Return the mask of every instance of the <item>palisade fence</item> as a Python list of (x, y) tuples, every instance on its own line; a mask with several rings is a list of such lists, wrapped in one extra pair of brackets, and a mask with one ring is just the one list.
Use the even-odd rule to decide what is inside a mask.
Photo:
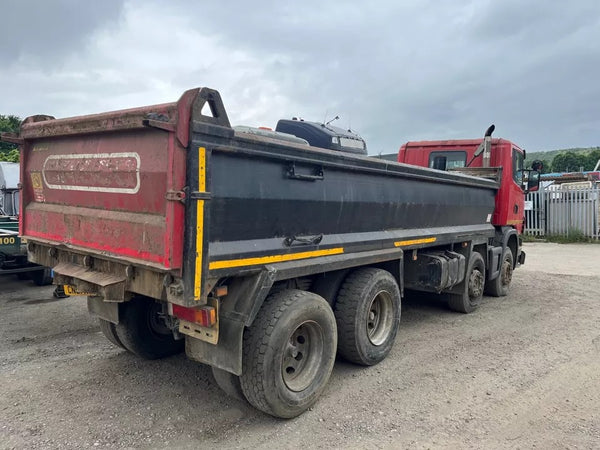
[(551, 185), (536, 192), (532, 192), (526, 195), (525, 213), (526, 221), (525, 234), (536, 236), (568, 236), (582, 235), (594, 239), (600, 239), (600, 190), (589, 183), (584, 183), (588, 185)]

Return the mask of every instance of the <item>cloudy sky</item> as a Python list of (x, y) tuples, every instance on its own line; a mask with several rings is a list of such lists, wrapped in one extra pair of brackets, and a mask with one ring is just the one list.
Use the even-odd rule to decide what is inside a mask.
[(600, 2), (596, 0), (465, 0), (313, 1), (251, 1), (118, 0), (92, 1), (68, 0), (1, 0), (0, 5), (0, 114), (30, 115), (42, 113), (62, 117), (172, 101), (188, 88), (206, 86), (220, 90), (232, 125), (275, 126), (277, 119), (296, 116), (319, 121), (339, 115), (338, 126), (351, 127), (366, 139), (371, 153), (391, 153), (408, 140), (480, 137), (491, 122), (496, 124), (496, 136), (510, 139), (531, 151), (600, 145)]

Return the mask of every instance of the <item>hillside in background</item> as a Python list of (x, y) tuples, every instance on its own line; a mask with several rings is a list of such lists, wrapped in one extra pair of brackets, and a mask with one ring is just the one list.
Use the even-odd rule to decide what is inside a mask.
[(569, 171), (574, 172), (582, 170), (587, 171), (593, 170), (600, 156), (600, 147), (592, 147), (588, 148), (575, 148), (538, 152), (527, 152), (526, 165), (528, 168), (534, 160), (541, 160), (544, 164), (544, 168), (543, 173), (556, 172), (565, 172)]

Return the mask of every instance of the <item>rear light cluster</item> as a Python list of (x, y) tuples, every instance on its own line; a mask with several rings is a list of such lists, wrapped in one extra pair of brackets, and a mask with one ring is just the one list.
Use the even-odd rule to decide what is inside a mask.
[(216, 322), (216, 309), (211, 306), (203, 306), (199, 308), (189, 308), (174, 304), (172, 306), (172, 312), (174, 316), (186, 321), (198, 324), (204, 327), (212, 327)]

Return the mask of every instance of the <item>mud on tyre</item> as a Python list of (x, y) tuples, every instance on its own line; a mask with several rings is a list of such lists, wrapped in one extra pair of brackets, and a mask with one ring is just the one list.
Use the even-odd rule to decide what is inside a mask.
[(150, 298), (139, 296), (120, 305), (119, 318), (119, 323), (115, 326), (116, 336), (125, 349), (145, 359), (156, 359), (173, 355), (184, 350), (185, 339), (175, 340), (172, 332), (166, 325), (160, 316), (162, 305)]
[(482, 299), (485, 282), (485, 264), (483, 258), (480, 253), (474, 251), (471, 254), (468, 265), (465, 279), (463, 292), (459, 294), (447, 294), (448, 306), (454, 311), (464, 313), (469, 313), (474, 311), (479, 305)]
[(245, 331), (243, 346), (243, 371), (240, 378), (242, 390), (249, 403), (261, 411), (277, 417), (288, 418), (297, 416), (314, 404), (324, 389), (330, 376), (335, 360), (337, 337), (335, 318), (327, 301), (313, 293), (291, 289), (272, 294), (266, 299), (253, 324)]
[(400, 308), (401, 298), (397, 282), (389, 272), (376, 268), (361, 268), (350, 273), (343, 283), (337, 298), (334, 310), (338, 329), (338, 352), (342, 357), (351, 362), (362, 365), (374, 365), (385, 359), (391, 350), (397, 334), (401, 313)]

